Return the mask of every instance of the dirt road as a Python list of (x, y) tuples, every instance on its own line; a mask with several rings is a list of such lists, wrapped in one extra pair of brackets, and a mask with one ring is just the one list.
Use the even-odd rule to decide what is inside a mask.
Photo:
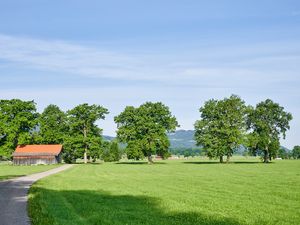
[(30, 175), (22, 177), (12, 179), (0, 182), (0, 225), (29, 225), (30, 221), (27, 213), (28, 191), (31, 185), (38, 180), (45, 177), (62, 171), (68, 169), (73, 165), (63, 165), (63, 166), (43, 172)]

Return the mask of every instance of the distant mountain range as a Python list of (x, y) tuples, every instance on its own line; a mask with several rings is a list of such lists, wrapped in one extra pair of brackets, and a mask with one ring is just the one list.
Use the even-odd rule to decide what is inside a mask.
[[(194, 137), (195, 131), (193, 130), (178, 130), (173, 133), (169, 133), (168, 135), (170, 142), (170, 148), (174, 149), (181, 148), (187, 148), (185, 149), (192, 148), (199, 148), (196, 144)], [(110, 141), (114, 139), (115, 137), (104, 135), (103, 134), (104, 139)], [(242, 154), (246, 149), (246, 148), (241, 146), (241, 148), (239, 148), (237, 152), (238, 154)], [(282, 145), (281, 148), (285, 149), (286, 152), (288, 152), (292, 151)]]
[(103, 135), (104, 140), (111, 141), (115, 139), (116, 137), (105, 135)]
[(195, 130), (178, 130), (177, 131), (173, 133), (169, 133), (168, 135), (170, 142), (170, 148), (196, 148), (196, 142), (194, 139)]
[[(191, 130), (177, 130), (177, 131), (173, 133), (169, 133), (168, 135), (170, 142), (170, 148), (197, 148), (196, 143), (194, 140), (194, 135), (195, 131)], [(112, 140), (116, 138), (111, 136), (106, 135), (102, 135), (105, 140), (111, 141)]]

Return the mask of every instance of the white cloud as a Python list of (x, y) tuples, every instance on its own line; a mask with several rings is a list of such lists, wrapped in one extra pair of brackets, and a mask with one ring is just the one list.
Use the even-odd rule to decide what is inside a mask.
[(25, 66), (46, 70), (64, 72), (94, 77), (123, 78), (131, 79), (132, 75), (136, 75), (135, 69), (139, 63), (137, 59), (124, 54), (116, 53), (111, 51), (99, 50), (79, 45), (71, 44), (60, 41), (39, 40), (27, 38), (13, 37), (4, 35), (0, 35), (0, 58), (13, 62), (19, 63)]
[[(97, 78), (121, 79), (126, 80), (155, 81), (164, 82), (169, 85), (192, 85), (199, 84), (203, 86), (215, 86), (217, 82), (220, 87), (228, 87), (246, 85), (246, 87), (253, 86), (262, 85), (274, 79), (280, 80), (283, 75), (282, 70), (278, 69), (279, 65), (284, 68), (294, 68), (293, 70), (289, 69), (289, 74), (284, 74), (285, 78), (294, 76), (299, 70), (299, 66), (295, 66), (299, 58), (299, 52), (294, 53), (295, 49), (290, 44), (283, 48), (281, 43), (271, 43), (252, 46), (243, 46), (232, 48), (231, 46), (218, 48), (214, 47), (204, 47), (197, 52), (193, 51), (187, 57), (175, 54), (163, 54), (159, 52), (147, 55), (147, 53), (139, 54), (130, 54), (112, 50), (105, 50), (94, 47), (89, 47), (77, 44), (71, 44), (65, 41), (47, 40), (42, 40), (20, 37), (14, 37), (0, 34), (0, 58), (20, 66), (48, 71), (70, 74), (75, 74), (81, 76)], [(267, 64), (267, 68), (263, 66)]]

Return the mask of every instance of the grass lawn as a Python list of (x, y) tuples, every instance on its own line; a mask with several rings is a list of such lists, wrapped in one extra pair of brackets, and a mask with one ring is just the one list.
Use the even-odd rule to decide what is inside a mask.
[(66, 171), (41, 180), (34, 184), (30, 191), (29, 211), (33, 224), (44, 224), (79, 225), (100, 224), (119, 225), (132, 224), (155, 225), (176, 224), (181, 225), (204, 224), (295, 224), (299, 224), (300, 220), (300, 160), (286, 160), (278, 161), (266, 165), (258, 161), (243, 161), (227, 164), (220, 164), (212, 161), (190, 160), (175, 160), (173, 161), (162, 161), (154, 165), (122, 163), (118, 164), (113, 163), (78, 165)]
[(3, 180), (16, 177), (27, 175), (31, 174), (45, 171), (56, 167), (60, 165), (47, 165), (29, 166), (17, 166), (5, 164), (1, 165), (0, 163), (0, 180)]

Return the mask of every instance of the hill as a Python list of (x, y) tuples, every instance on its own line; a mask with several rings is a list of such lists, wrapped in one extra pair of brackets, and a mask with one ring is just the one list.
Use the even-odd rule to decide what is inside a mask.
[[(173, 133), (169, 133), (168, 135), (170, 142), (170, 148), (197, 148), (196, 143), (194, 139), (194, 135), (195, 131), (191, 130), (178, 130)], [(107, 135), (103, 135), (103, 138), (106, 140), (111, 141), (115, 139), (115, 137)]]
[(111, 136), (107, 135), (104, 135), (102, 136), (104, 140), (111, 141), (115, 139), (116, 137)]
[(197, 148), (196, 143), (194, 139), (194, 135), (195, 131), (193, 130), (177, 130), (177, 131), (173, 133), (169, 133), (168, 135), (170, 142), (170, 148)]
[[(168, 135), (170, 142), (170, 149), (190, 149), (199, 148), (196, 144), (194, 137), (195, 131), (193, 130), (178, 130), (173, 133), (168, 133)], [(247, 149), (243, 146), (241, 146), (236, 152), (235, 154), (242, 155)], [(114, 139), (115, 137), (104, 135), (104, 139), (110, 141)], [(289, 153), (291, 150), (283, 146), (280, 147), (285, 150), (285, 152)]]

